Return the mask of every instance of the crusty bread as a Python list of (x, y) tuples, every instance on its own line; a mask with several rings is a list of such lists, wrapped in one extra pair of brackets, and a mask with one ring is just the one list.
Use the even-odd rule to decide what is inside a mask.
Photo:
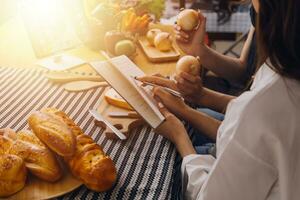
[(27, 170), (26, 170), (24, 162), (22, 158), (18, 156), (9, 154), (7, 151), (10, 149), (13, 144), (13, 140), (17, 138), (15, 134), (12, 130), (8, 129), (0, 129), (0, 197), (5, 197), (13, 194), (17, 192), (23, 188), (25, 184), (27, 175)]
[(75, 137), (79, 135), (84, 134), (84, 133), (80, 127), (76, 125), (74, 121), (71, 119), (63, 112), (54, 108), (46, 108), (42, 110), (45, 112), (54, 114), (58, 117), (60, 117), (60, 118), (70, 129)]
[(56, 159), (55, 155), (30, 131), (21, 131), (17, 134), (12, 130), (8, 129), (0, 130), (0, 154), (8, 154), (15, 155), (23, 159), (25, 165), (30, 172), (36, 176), (44, 180), (48, 181), (53, 182), (59, 179), (62, 175), (61, 170), (59, 164)]
[[(24, 159), (26, 167), (28, 168), (31, 173), (40, 178), (47, 181), (53, 182), (58, 180), (61, 178), (62, 174), (59, 164), (55, 156), (32, 132), (28, 131), (21, 131), (17, 133), (17, 140), (12, 147), (10, 153), (16, 155), (20, 155)], [(28, 153), (22, 153), (26, 151)]]
[(7, 154), (3, 155), (0, 155), (0, 197), (4, 197), (9, 196), (21, 190), (24, 186), (26, 181), (27, 173), (23, 160), (23, 159), (15, 155)]
[(85, 184), (89, 188), (93, 190), (98, 192), (105, 191), (111, 188), (115, 182), (117, 177), (116, 169), (114, 164), (110, 157), (105, 155), (105, 154), (100, 146), (94, 142), (92, 138), (86, 135), (82, 134), (77, 136), (77, 145), (76, 152), (74, 156), (70, 158), (65, 158), (66, 162), (68, 163), (71, 170), (74, 175), (79, 177)]
[(72, 156), (75, 152), (76, 144), (76, 140), (74, 135), (69, 127), (62, 121), (60, 117), (52, 113), (43, 110), (34, 113), (30, 116), (28, 120), (30, 128), (32, 129), (35, 135), (53, 151), (59, 155), (64, 156)]
[[(94, 142), (92, 138), (84, 134), (81, 128), (75, 124), (73, 120), (71, 119), (63, 112), (53, 108), (49, 108), (41, 111), (50, 115), (55, 115), (58, 120), (60, 121), (59, 125), (66, 126), (70, 129), (73, 135), (76, 136), (76, 149), (74, 154), (70, 156), (64, 156), (64, 160), (65, 160), (74, 176), (80, 178), (87, 187), (93, 190), (98, 191), (105, 191), (111, 188), (115, 182), (117, 177), (116, 169), (114, 164), (110, 157), (105, 154), (100, 146)], [(49, 133), (44, 134), (52, 134), (52, 131), (50, 129)], [(34, 125), (39, 126), (38, 123)], [(36, 120), (37, 123), (40, 120)], [(46, 145), (48, 143), (45, 141)]]

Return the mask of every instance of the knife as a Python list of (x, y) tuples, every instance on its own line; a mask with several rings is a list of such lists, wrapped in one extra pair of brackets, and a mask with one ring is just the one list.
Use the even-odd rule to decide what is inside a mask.
[(104, 122), (106, 125), (107, 126), (122, 140), (124, 140), (128, 138), (121, 132), (116, 128), (101, 115), (95, 110), (89, 110), (89, 112), (96, 120)]
[(141, 116), (135, 112), (109, 112), (108, 115), (109, 117), (116, 118), (132, 118), (136, 119), (141, 118)]

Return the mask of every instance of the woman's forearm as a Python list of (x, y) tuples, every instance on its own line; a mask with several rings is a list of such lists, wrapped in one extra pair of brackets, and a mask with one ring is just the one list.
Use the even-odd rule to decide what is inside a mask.
[(196, 154), (195, 148), (194, 148), (192, 143), (189, 137), (186, 133), (184, 134), (180, 134), (179, 132), (178, 136), (174, 142), (175, 145), (177, 150), (181, 156), (182, 158), (188, 155), (192, 154)]
[(238, 58), (233, 58), (222, 54), (205, 45), (201, 45), (200, 50), (199, 56), (201, 60), (202, 65), (207, 69), (213, 72), (219, 76), (226, 79), (230, 81), (239, 81), (245, 72), (245, 63)]
[(217, 111), (221, 113), (224, 113), (226, 109), (228, 104), (232, 99), (237, 98), (234, 96), (228, 95), (211, 90), (207, 88), (204, 88), (202, 92), (202, 94), (201, 98), (198, 103), (198, 104), (211, 109)]
[(185, 113), (184, 119), (190, 123), (191, 123), (193, 127), (197, 129), (210, 138), (214, 140), (216, 140), (217, 132), (219, 127), (221, 123), (220, 121), (213, 118), (203, 113), (191, 108), (188, 108)]
[(199, 56), (204, 67), (210, 70), (221, 77), (231, 81), (243, 81), (244, 75), (246, 71), (246, 62), (248, 57), (251, 44), (255, 30), (252, 26), (249, 32), (247, 39), (244, 44), (243, 48), (241, 52), (240, 58), (234, 58), (221, 54), (205, 45), (201, 44), (198, 48), (197, 53), (198, 51)]

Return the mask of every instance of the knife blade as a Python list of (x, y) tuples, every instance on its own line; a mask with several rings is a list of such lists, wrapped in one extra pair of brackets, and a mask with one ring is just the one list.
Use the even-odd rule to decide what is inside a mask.
[(116, 128), (101, 115), (95, 110), (89, 110), (89, 112), (96, 120), (104, 122), (106, 125), (107, 126), (122, 140), (124, 140), (128, 138), (121, 132)]
[(133, 119), (137, 118), (135, 119), (141, 118), (141, 116), (135, 112), (109, 112), (108, 115), (109, 117), (116, 118), (135, 118)]

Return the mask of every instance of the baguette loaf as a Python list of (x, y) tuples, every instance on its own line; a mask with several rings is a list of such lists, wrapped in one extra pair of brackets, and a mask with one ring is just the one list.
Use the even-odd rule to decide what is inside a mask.
[(112, 160), (107, 156), (105, 154), (100, 146), (94, 142), (92, 138), (86, 135), (82, 134), (77, 136), (77, 146), (75, 155), (71, 157), (66, 157), (65, 160), (68, 164), (74, 176), (79, 177), (85, 184), (89, 189), (100, 192), (108, 190), (112, 187), (116, 180), (116, 169), (114, 164)]
[(74, 135), (71, 130), (59, 117), (52, 113), (41, 110), (43, 111), (33, 113), (28, 120), (30, 128), (33, 130), (34, 134), (52, 150), (56, 153), (61, 156), (72, 156), (75, 152), (76, 144), (76, 140)]
[[(73, 120), (71, 119), (63, 112), (53, 108), (49, 108), (41, 111), (51, 116), (55, 115), (59, 122), (57, 125), (61, 126), (67, 126), (71, 132), (76, 138), (75, 153), (70, 156), (64, 156), (64, 160), (68, 165), (71, 171), (74, 176), (80, 178), (87, 187), (93, 190), (98, 192), (105, 191), (111, 188), (115, 182), (117, 177), (116, 173), (116, 169), (114, 164), (110, 157), (105, 154), (100, 146), (94, 142), (92, 138), (84, 134), (81, 128), (75, 124)], [(45, 128), (45, 134), (51, 135), (53, 132), (50, 130), (48, 133)], [(48, 141), (44, 141), (45, 137), (41, 140), (48, 145)], [(34, 126), (39, 126), (39, 123), (33, 123)]]

